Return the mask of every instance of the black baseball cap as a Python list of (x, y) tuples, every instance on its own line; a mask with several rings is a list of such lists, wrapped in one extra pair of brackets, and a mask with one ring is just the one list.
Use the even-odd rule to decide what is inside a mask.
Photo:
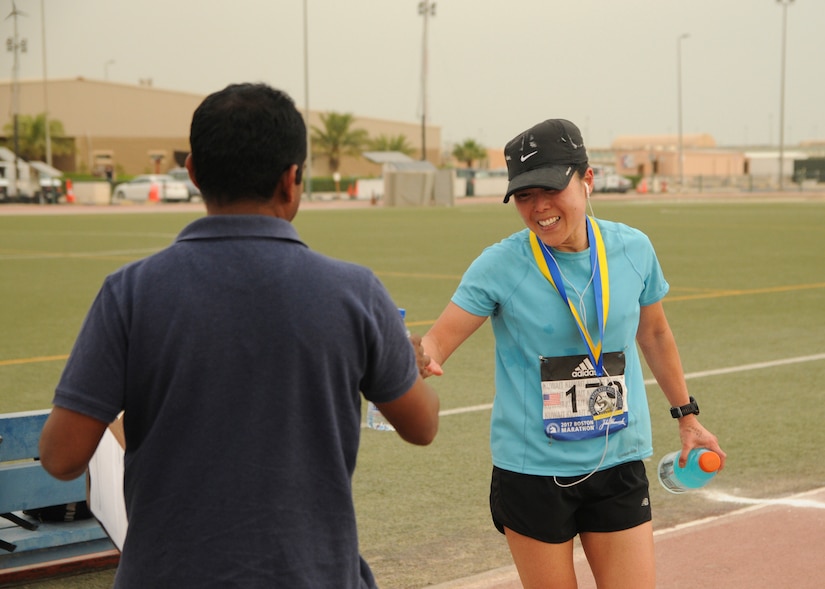
[(507, 143), (504, 150), (509, 182), (507, 192), (503, 202), (507, 203), (513, 193), (521, 189), (537, 187), (558, 190), (565, 189), (579, 165), (588, 163), (588, 158), (581, 134), (577, 126), (566, 119), (548, 119), (523, 132)]

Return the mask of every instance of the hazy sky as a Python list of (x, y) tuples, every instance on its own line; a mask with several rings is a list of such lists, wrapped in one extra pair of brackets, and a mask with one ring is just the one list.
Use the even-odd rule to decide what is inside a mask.
[[(691, 35), (681, 42), (683, 133), (711, 133), (719, 145), (779, 143), (783, 6), (775, 0), (438, 0), (428, 28), (427, 120), (441, 127), (444, 146), (472, 138), (493, 149), (544, 118), (568, 118), (579, 124), (590, 147), (607, 146), (617, 135), (674, 133), (678, 132), (677, 51), (680, 34)], [(234, 0), (230, 2), (195, 0), (16, 0), (18, 10), (27, 15), (18, 19), (19, 37), (27, 39), (28, 51), (20, 56), (20, 79), (43, 78), (42, 28), (45, 21), (47, 68), (49, 78), (82, 77), (128, 83), (151, 77), (156, 88), (206, 94), (233, 82), (262, 81), (287, 91), (302, 109), (306, 99), (304, 88), (304, 2), (308, 7), (309, 105), (312, 110), (348, 112), (358, 116), (421, 122), (423, 19), (418, 13), (419, 0)], [(785, 99), (785, 145), (825, 137), (825, 0), (796, 0), (787, 9), (787, 49)], [(13, 37), (12, 0), (0, 0), (3, 37)], [(2, 53), (0, 77), (12, 77), (12, 52)]]

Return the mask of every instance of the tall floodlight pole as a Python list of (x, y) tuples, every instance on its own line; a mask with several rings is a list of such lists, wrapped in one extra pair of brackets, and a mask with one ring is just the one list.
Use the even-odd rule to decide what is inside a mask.
[(46, 43), (45, 11), (44, 4), (44, 0), (41, 0), (41, 26), (42, 48), (43, 76), (44, 118), (45, 148), (46, 163), (51, 166), (52, 164), (52, 151), (50, 131), (48, 101), (48, 96), (47, 83), (48, 79), (47, 70)]
[(429, 0), (422, 0), (418, 6), (418, 13), (423, 16), (422, 58), (421, 78), (422, 94), (422, 106), (421, 139), (422, 143), (421, 160), (426, 160), (426, 137), (427, 101), (428, 53), (428, 20), (430, 16), (435, 16), (436, 3)]
[(19, 115), (19, 53), (27, 51), (27, 43), (25, 39), (19, 39), (18, 32), (18, 16), (26, 16), (25, 14), (17, 10), (15, 3), (12, 1), (13, 12), (6, 18), (13, 18), (13, 38), (7, 39), (7, 50), (13, 52), (13, 95), (12, 99), (13, 105), (13, 129), (14, 153), (15, 157), (14, 164), (14, 177), (12, 187), (12, 193), (15, 197), (19, 196)]
[(786, 37), (787, 7), (795, 0), (777, 0), (782, 6), (783, 10), (782, 33), (781, 58), (780, 104), (779, 152), (779, 189), (781, 192), (784, 188), (784, 123), (785, 101), (785, 75), (786, 53)]
[(684, 189), (684, 158), (683, 135), (682, 97), (682, 41), (688, 38), (689, 34), (685, 33), (678, 37), (677, 42), (677, 84), (678, 106), (678, 161), (679, 183), (679, 190), (681, 193)]
[(304, 180), (308, 200), (312, 200), (312, 152), (309, 101), (309, 73), (308, 50), (308, 0), (303, 0), (304, 49), (304, 85), (305, 110), (307, 138), (307, 156)]

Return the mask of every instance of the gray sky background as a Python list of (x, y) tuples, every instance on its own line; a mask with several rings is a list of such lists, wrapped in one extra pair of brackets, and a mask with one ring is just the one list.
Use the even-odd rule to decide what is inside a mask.
[[(779, 145), (782, 6), (775, 0), (437, 0), (436, 15), (428, 20), (428, 123), (441, 126), (444, 146), (472, 137), (490, 148), (500, 147), (519, 132), (546, 118), (569, 118), (579, 125), (590, 148), (608, 146), (617, 135), (674, 134), (678, 132), (677, 51), (679, 35), (690, 34), (682, 43), (683, 133), (711, 133), (719, 145), (746, 144)], [(262, 81), (289, 92), (300, 108), (304, 108), (304, 0), (234, 0), (230, 2), (192, 0), (17, 0), (19, 37), (27, 39), (28, 52), (20, 56), (20, 79), (43, 78), (42, 28), (45, 21), (48, 78), (84, 77), (126, 83), (150, 77), (155, 88), (206, 94), (233, 82)], [(423, 18), (418, 14), (418, 0), (308, 0), (309, 103), (311, 110), (349, 112), (359, 116), (421, 122)], [(785, 145), (825, 138), (825, 0), (797, 0), (788, 7), (785, 112)], [(0, 0), (3, 37), (13, 36), (12, 0)], [(0, 77), (12, 77), (12, 52), (0, 56)]]

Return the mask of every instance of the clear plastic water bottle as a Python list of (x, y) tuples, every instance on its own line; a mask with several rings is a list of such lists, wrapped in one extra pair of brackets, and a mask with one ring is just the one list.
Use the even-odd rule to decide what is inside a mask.
[(685, 468), (680, 467), (678, 463), (681, 452), (677, 451), (666, 455), (660, 460), (658, 468), (658, 478), (663, 487), (671, 493), (680, 494), (690, 490), (701, 488), (706, 484), (716, 475), (721, 464), (721, 457), (713, 451), (702, 448), (694, 448), (689, 454)]
[(375, 404), (370, 401), (369, 400), (367, 408), (367, 415), (366, 419), (368, 428), (381, 431), (395, 431), (395, 429), (389, 421), (384, 417)]
[[(377, 407), (373, 402), (369, 401), (367, 407), (366, 423), (368, 428), (381, 431), (395, 431), (395, 429), (392, 425), (381, 413)], [(405, 319), (406, 313), (405, 309), (399, 308), (402, 319)], [(410, 333), (407, 329), (407, 336), (409, 337)]]

